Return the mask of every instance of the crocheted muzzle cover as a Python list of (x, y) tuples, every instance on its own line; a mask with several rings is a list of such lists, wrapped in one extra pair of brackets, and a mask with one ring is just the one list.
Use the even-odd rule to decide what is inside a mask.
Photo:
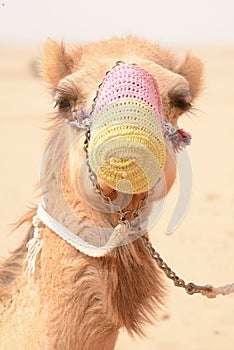
[(157, 181), (164, 166), (166, 159), (166, 149), (163, 136), (163, 124), (161, 108), (161, 100), (158, 85), (156, 80), (152, 74), (146, 70), (136, 65), (130, 64), (117, 65), (108, 73), (99, 89), (92, 115), (92, 122), (91, 135), (89, 147), (89, 161), (92, 169), (100, 179), (112, 188), (125, 193), (141, 193), (147, 191), (153, 187)]

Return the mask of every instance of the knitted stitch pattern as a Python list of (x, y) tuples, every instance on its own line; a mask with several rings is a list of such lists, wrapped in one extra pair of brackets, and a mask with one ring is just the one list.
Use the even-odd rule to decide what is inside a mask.
[(106, 76), (98, 92), (92, 116), (92, 128), (89, 149), (89, 157), (90, 165), (95, 173), (107, 184), (111, 187), (125, 193), (141, 193), (146, 191), (153, 187), (157, 180), (165, 163), (166, 153), (162, 134), (163, 126), (161, 108), (161, 101), (157, 81), (151, 73), (139, 66), (127, 64), (115, 66)]

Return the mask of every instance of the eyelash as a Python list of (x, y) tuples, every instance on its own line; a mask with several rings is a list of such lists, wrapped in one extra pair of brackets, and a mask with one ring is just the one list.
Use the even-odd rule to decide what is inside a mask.
[(178, 100), (174, 102), (174, 105), (177, 109), (178, 108), (183, 111), (187, 111), (192, 107), (191, 103), (183, 101), (184, 100)]
[(71, 101), (70, 103), (69, 99), (65, 98), (59, 98), (56, 102), (54, 107), (56, 108), (56, 107), (60, 108), (58, 109), (62, 111), (66, 110), (65, 111), (70, 109), (72, 106)]

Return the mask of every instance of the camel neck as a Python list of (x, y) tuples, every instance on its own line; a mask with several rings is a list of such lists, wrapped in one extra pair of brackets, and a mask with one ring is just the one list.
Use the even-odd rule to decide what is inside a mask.
[[(81, 253), (48, 228), (45, 228), (43, 234), (43, 248), (41, 252), (39, 268), (35, 282), (38, 287), (38, 299), (42, 307), (42, 313), (46, 321), (47, 328), (44, 331), (49, 344), (48, 349), (79, 349), (88, 350), (92, 349), (103, 350), (112, 350), (117, 336), (118, 327), (103, 310), (102, 290), (103, 286), (98, 271), (100, 260)], [(110, 343), (113, 347), (108, 347)]]

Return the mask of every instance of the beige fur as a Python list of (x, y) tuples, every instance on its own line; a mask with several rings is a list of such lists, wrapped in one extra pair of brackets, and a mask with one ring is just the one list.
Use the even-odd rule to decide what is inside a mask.
[[(93, 350), (114, 350), (119, 328), (125, 327), (130, 334), (143, 334), (144, 325), (156, 317), (164, 296), (165, 290), (163, 279), (160, 272), (140, 239), (121, 247), (116, 248), (110, 256), (99, 258), (92, 258), (84, 255), (72, 247), (47, 228), (43, 232), (44, 241), (42, 251), (37, 263), (35, 279), (31, 279), (23, 274), (25, 267), (23, 263), (26, 253), (26, 243), (32, 236), (31, 220), (35, 212), (35, 208), (19, 222), (27, 222), (30, 228), (27, 236), (22, 244), (0, 267), (0, 316), (0, 350), (30, 349)], [(152, 43), (130, 36), (81, 46), (68, 52), (63, 46), (49, 39), (45, 45), (44, 70), (55, 100), (67, 99), (78, 109), (83, 106), (90, 111), (96, 91), (106, 72), (112, 68), (118, 60), (138, 64), (152, 72), (160, 84), (165, 86), (161, 91), (164, 117), (176, 125), (179, 116), (191, 108), (193, 101), (200, 93), (202, 82), (202, 66), (199, 60), (189, 55), (181, 63), (169, 52)], [(48, 199), (48, 211), (58, 220), (71, 230), (82, 235), (89, 235), (89, 226), (114, 227), (117, 223), (117, 216), (90, 208), (89, 202), (83, 200), (81, 188), (77, 182), (78, 175), (82, 179), (86, 194), (93, 203), (101, 201), (94, 193), (86, 172), (81, 167), (85, 155), (82, 149), (84, 138), (83, 132), (63, 124), (64, 117), (71, 119), (71, 112), (65, 109), (60, 111), (54, 120), (47, 146), (50, 157), (43, 162), (43, 172), (42, 184), (50, 189)], [(175, 179), (176, 169), (173, 154), (168, 153), (164, 170), (165, 184), (160, 193), (152, 197), (156, 199), (167, 194)], [(127, 208), (136, 208), (144, 194), (134, 196)], [(100, 182), (104, 191), (114, 199), (117, 193)], [(74, 220), (71, 211), (79, 217), (78, 225)], [(67, 208), (61, 196), (66, 198)], [(97, 240), (101, 237), (97, 229)]]

